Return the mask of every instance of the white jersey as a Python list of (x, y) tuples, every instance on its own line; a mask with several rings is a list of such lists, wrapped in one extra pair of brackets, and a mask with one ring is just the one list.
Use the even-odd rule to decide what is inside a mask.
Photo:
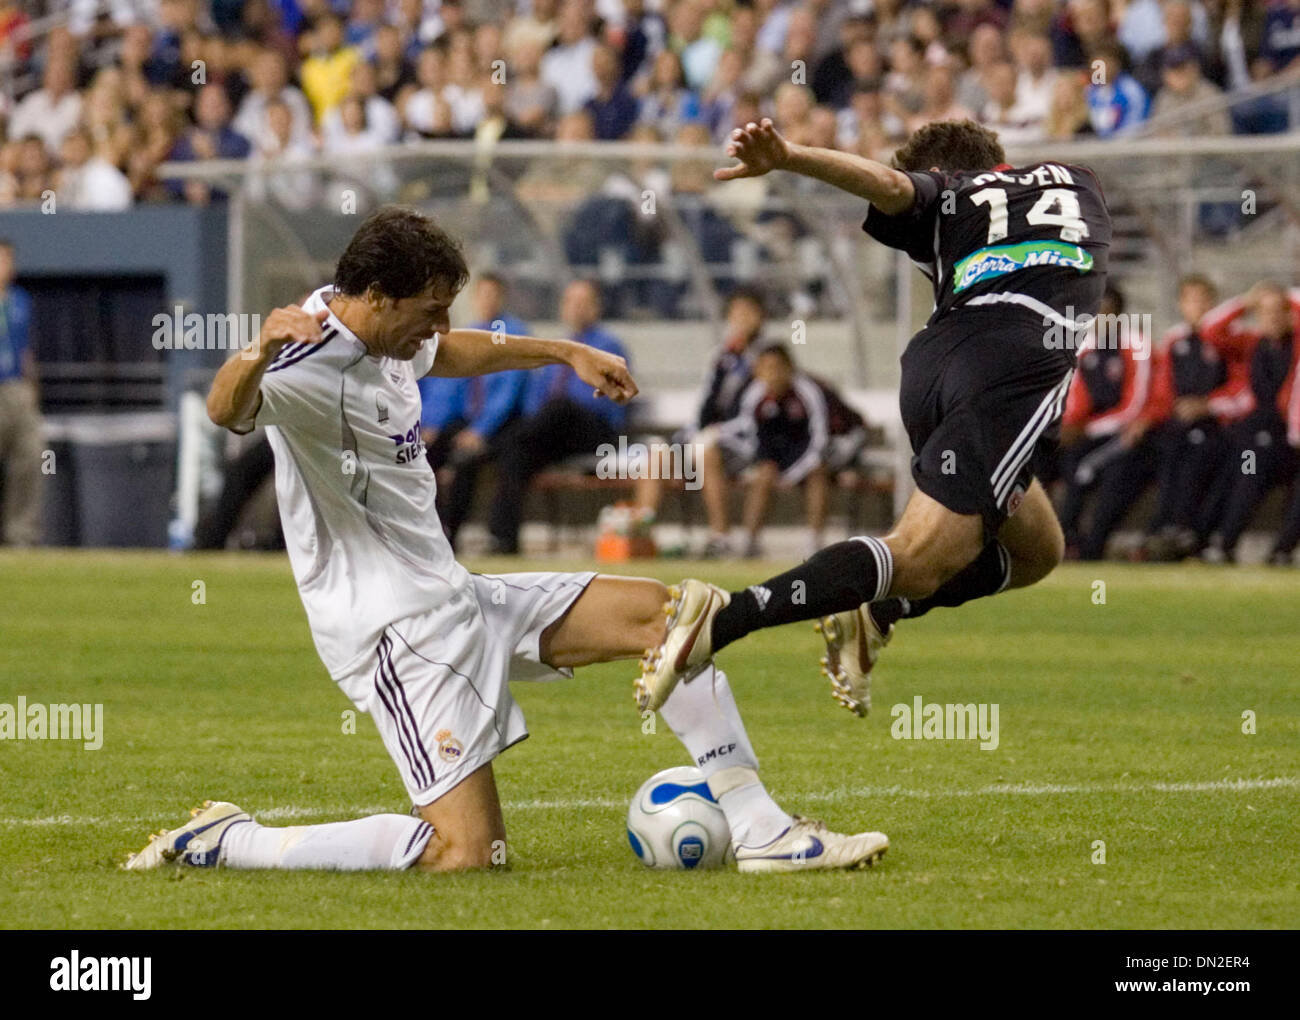
[[(456, 603), (459, 618), (472, 587), (469, 573), (455, 559), (435, 511), (435, 482), (420, 435), (421, 400), (416, 380), (428, 373), (436, 354), (437, 337), (430, 338), (411, 362), (371, 356), (359, 339), (331, 313), (323, 327), (324, 341), (318, 344), (287, 343), (262, 376), (260, 406), (250, 426), (265, 426), (274, 454), (277, 497), (290, 560), (320, 658), (336, 680), (348, 674), (373, 653), (380, 633), (392, 622)], [(302, 305), (308, 313), (326, 309), (334, 291), (324, 286)]]

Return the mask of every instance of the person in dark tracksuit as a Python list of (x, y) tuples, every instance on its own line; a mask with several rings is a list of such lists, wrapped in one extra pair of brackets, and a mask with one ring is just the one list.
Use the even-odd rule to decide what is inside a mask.
[[(471, 510), (476, 482), (482, 466), (500, 456), (499, 438), (523, 412), (530, 372), (518, 370), (467, 378), (425, 377), (419, 381), (422, 403), (421, 427), (430, 465), (441, 476), (438, 491), (439, 512), (446, 534), (454, 550), (459, 532)], [(493, 273), (482, 273), (475, 279), (474, 302), (478, 320), (471, 327), (505, 335), (529, 335), (528, 323), (504, 312), (505, 282)]]
[[(1204, 335), (1232, 357), (1228, 383), (1217, 403), (1233, 421), (1228, 430), (1229, 454), (1199, 522), (1198, 534), (1205, 547), (1202, 555), (1210, 562), (1235, 561), (1236, 544), (1271, 487), (1286, 482), (1297, 470), (1297, 452), (1292, 443), (1300, 444), (1296, 383), (1300, 349), (1300, 290), (1289, 291), (1274, 282), (1257, 284), (1245, 297), (1232, 299), (1211, 312), (1203, 322)], [(1249, 327), (1241, 322), (1249, 314), (1254, 321)]]
[[(593, 453), (604, 444), (615, 444), (626, 423), (626, 407), (599, 397), (567, 365), (553, 364), (531, 372), (524, 405), (524, 415), (500, 434), (497, 488), (490, 511), (489, 525), (495, 552), (510, 555), (518, 553), (525, 494), (533, 477), (546, 466), (580, 453)], [(625, 352), (620, 341), (599, 325), (601, 313), (600, 292), (593, 282), (579, 279), (566, 286), (561, 303), (561, 317), (573, 340), (622, 357)]]
[[(1067, 555), (1091, 561), (1102, 558), (1107, 540), (1140, 494), (1153, 470), (1153, 451), (1146, 439), (1142, 416), (1151, 392), (1150, 339), (1135, 329), (1114, 329), (1101, 324), (1119, 320), (1101, 319), (1079, 343), (1076, 369), (1067, 397), (1062, 422), (1061, 476), (1065, 487), (1059, 516), (1067, 545)], [(1115, 287), (1108, 286), (1100, 304), (1102, 316), (1122, 316), (1124, 309), (1123, 297)], [(1090, 523), (1082, 522), (1088, 497), (1095, 492)]]
[(1210, 405), (1212, 397), (1228, 382), (1228, 362), (1217, 346), (1204, 337), (1200, 322), (1218, 302), (1215, 286), (1204, 276), (1188, 275), (1179, 282), (1178, 305), (1182, 322), (1168, 331), (1153, 355), (1151, 396), (1139, 421), (1156, 450), (1157, 506), (1146, 527), (1143, 549), (1145, 558), (1155, 560), (1182, 559), (1196, 549), (1196, 523), (1202, 503), (1226, 455), (1226, 434)]

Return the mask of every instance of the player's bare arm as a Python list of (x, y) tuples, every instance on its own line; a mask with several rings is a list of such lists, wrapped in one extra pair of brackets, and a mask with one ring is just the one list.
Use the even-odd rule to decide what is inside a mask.
[(295, 304), (273, 310), (264, 323), (260, 332), (257, 356), (248, 359), (242, 351), (229, 358), (216, 375), (207, 399), (208, 414), (213, 423), (226, 428), (232, 428), (253, 418), (260, 403), (260, 385), (264, 372), (287, 342), (318, 343), (322, 338), (322, 325), (328, 315), (327, 311), (308, 313)]
[(868, 201), (882, 212), (891, 215), (905, 212), (912, 207), (915, 195), (913, 184), (906, 174), (874, 160), (843, 152), (791, 143), (778, 132), (769, 118), (733, 130), (726, 153), (738, 161), (737, 165), (715, 169), (714, 178), (723, 181), (760, 176), (779, 169), (820, 180)]
[(622, 357), (570, 340), (495, 334), (487, 330), (454, 329), (440, 336), (437, 355), (429, 375), (441, 377), (464, 377), (518, 369), (531, 369), (551, 364), (568, 364), (582, 380), (590, 385), (602, 395), (619, 403), (625, 403), (637, 394), (638, 389)]

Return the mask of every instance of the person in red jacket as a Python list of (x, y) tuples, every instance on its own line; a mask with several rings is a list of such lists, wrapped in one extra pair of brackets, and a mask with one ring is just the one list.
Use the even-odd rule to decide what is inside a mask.
[(1220, 470), (1227, 452), (1225, 430), (1210, 408), (1210, 398), (1228, 382), (1228, 364), (1222, 352), (1204, 336), (1199, 323), (1219, 301), (1214, 284), (1204, 276), (1193, 274), (1179, 280), (1178, 305), (1181, 322), (1166, 333), (1153, 355), (1150, 398), (1132, 430), (1149, 438), (1154, 448), (1157, 486), (1156, 508), (1146, 528), (1143, 552), (1147, 559), (1164, 560), (1185, 558), (1197, 549), (1196, 523), (1203, 498)]
[[(1198, 530), (1205, 547), (1203, 557), (1212, 562), (1234, 561), (1237, 542), (1269, 490), (1295, 473), (1297, 456), (1288, 436), (1300, 446), (1300, 427), (1288, 428), (1288, 418), (1295, 422), (1295, 391), (1300, 349), (1300, 290), (1289, 292), (1278, 283), (1258, 283), (1245, 297), (1230, 300), (1212, 311), (1202, 323), (1203, 334), (1230, 357), (1229, 381), (1209, 403), (1210, 409), (1229, 419), (1229, 458), (1211, 494)], [(1252, 323), (1242, 322), (1248, 313)]]
[[(1123, 318), (1124, 300), (1120, 290), (1109, 286), (1100, 304), (1101, 312), (1079, 345), (1077, 364), (1066, 402), (1062, 430), (1061, 476), (1065, 483), (1060, 518), (1067, 545), (1067, 555), (1089, 560), (1101, 559), (1108, 538), (1133, 503), (1153, 471), (1154, 453), (1144, 439), (1143, 413), (1149, 401), (1151, 388), (1150, 340)], [(1084, 528), (1082, 521), (1088, 496), (1096, 492), (1090, 523)]]

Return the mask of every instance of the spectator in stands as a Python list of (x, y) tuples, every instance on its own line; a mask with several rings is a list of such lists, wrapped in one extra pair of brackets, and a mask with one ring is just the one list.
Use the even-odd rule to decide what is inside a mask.
[(681, 60), (684, 78), (686, 85), (697, 92), (706, 87), (713, 74), (722, 51), (723, 47), (716, 35), (708, 30), (706, 19), (708, 11), (704, 0), (678, 0), (669, 10), (667, 17), (669, 32), (668, 44), (677, 52)]
[[(1300, 291), (1289, 292), (1279, 284), (1267, 282), (1256, 285), (1245, 297), (1227, 301), (1209, 314), (1203, 322), (1204, 335), (1231, 356), (1230, 378), (1221, 404), (1229, 407), (1233, 422), (1229, 428), (1229, 456), (1200, 521), (1200, 537), (1208, 542), (1202, 555), (1209, 562), (1235, 562), (1236, 546), (1257, 508), (1272, 487), (1287, 480), (1296, 470), (1297, 451), (1287, 440), (1300, 438), (1300, 397), (1295, 396), (1300, 348)], [(1254, 326), (1242, 326), (1241, 319), (1249, 313)]]
[(715, 74), (700, 98), (701, 118), (718, 142), (725, 139), (735, 108), (741, 94), (745, 68), (743, 55), (735, 48), (728, 48), (721, 56)]
[(369, 51), (369, 60), (375, 70), (377, 94), (396, 105), (398, 95), (405, 87), (414, 83), (415, 79), (413, 66), (406, 56), (400, 31), (394, 24), (381, 24), (373, 34)]
[(44, 70), (42, 87), (28, 94), (18, 102), (9, 120), (8, 137), (21, 139), (33, 135), (40, 138), (48, 153), (57, 152), (65, 135), (76, 127), (81, 117), (82, 97), (76, 90), (76, 66), (70, 58), (50, 59)]
[(1197, 549), (1196, 525), (1201, 505), (1223, 463), (1226, 452), (1225, 432), (1212, 408), (1216, 393), (1228, 382), (1228, 367), (1223, 354), (1203, 333), (1201, 322), (1217, 302), (1217, 291), (1208, 278), (1194, 273), (1179, 280), (1178, 305), (1181, 322), (1166, 333), (1153, 355), (1151, 397), (1139, 420), (1155, 446), (1157, 457), (1157, 506), (1145, 529), (1144, 553), (1151, 560), (1182, 559)]
[(1163, 26), (1163, 37), (1157, 46), (1140, 57), (1130, 50), (1135, 76), (1148, 94), (1156, 94), (1163, 85), (1163, 72), (1166, 65), (1165, 57), (1171, 51), (1182, 50), (1190, 46), (1200, 70), (1206, 73), (1209, 63), (1205, 53), (1193, 37), (1193, 20), (1192, 7), (1189, 0), (1164, 0), (1161, 10)]
[(358, 50), (344, 41), (344, 20), (329, 7), (324, 7), (316, 17), (310, 28), (299, 40), (304, 57), (299, 72), (302, 89), (311, 106), (315, 120), (319, 124), (327, 112), (338, 105), (348, 93), (353, 68), (360, 58)]
[[(846, 106), (856, 81), (879, 78), (883, 69), (876, 43), (875, 19), (869, 16), (855, 15), (844, 19), (839, 30), (838, 46), (820, 61), (812, 72), (810, 83), (818, 102), (838, 108)], [(857, 53), (852, 59), (850, 53)]]
[(1043, 131), (1041, 121), (1036, 123), (1024, 113), (1017, 101), (1016, 90), (1016, 70), (1009, 62), (991, 67), (986, 79), (990, 98), (981, 111), (980, 121), (995, 131), (1004, 145), (1033, 142), (1041, 139)]
[(1128, 0), (1119, 9), (1116, 38), (1134, 65), (1139, 67), (1146, 58), (1161, 47), (1166, 38), (1165, 21), (1162, 9), (1162, 0)]
[(507, 79), (506, 116), (525, 136), (540, 137), (548, 135), (553, 129), (552, 119), (558, 106), (558, 92), (540, 76), (540, 65), (544, 50), (542, 44), (532, 37), (521, 37), (510, 51), (509, 74)]
[(129, 208), (132, 203), (132, 189), (129, 180), (116, 166), (93, 149), (90, 134), (83, 128), (76, 128), (65, 136), (61, 148), (62, 165), (55, 175), (55, 190), (62, 207), (75, 211), (111, 212)]
[[(491, 508), (489, 525), (496, 553), (517, 554), (524, 499), (532, 478), (546, 466), (577, 454), (593, 453), (600, 444), (615, 442), (626, 421), (626, 408), (598, 397), (567, 365), (549, 365), (532, 373), (525, 401), (525, 416), (500, 435), (498, 462), (498, 484)], [(623, 357), (625, 351), (620, 341), (600, 326), (601, 308), (599, 287), (591, 281), (577, 280), (565, 287), (561, 303), (561, 318), (573, 339)]]
[[(666, 46), (667, 28), (661, 12), (647, 10), (644, 0), (623, 0), (623, 23), (617, 33), (621, 40), (622, 79), (630, 85), (645, 66), (649, 65)], [(742, 34), (746, 29), (738, 26), (743, 21), (749, 25), (747, 30), (751, 38), (755, 30), (753, 10), (738, 8), (733, 11), (733, 40), (739, 30)]]
[(596, 140), (606, 141), (622, 139), (637, 121), (639, 105), (621, 78), (621, 62), (612, 48), (602, 45), (595, 48), (592, 53), (592, 69), (597, 85), (597, 90), (594, 96), (587, 101), (585, 108), (592, 118)]
[(351, 0), (349, 5), (351, 9), (344, 33), (346, 44), (363, 51), (372, 44), (374, 36), (384, 19), (385, 13), (385, 0)]
[(482, 89), (482, 80), (476, 65), (471, 39), (466, 33), (454, 36), (448, 55), (447, 68), (447, 83), (443, 90), (443, 95), (450, 108), (453, 133), (459, 137), (470, 137), (485, 111)]
[(702, 114), (699, 97), (685, 86), (679, 56), (671, 50), (663, 50), (655, 58), (640, 101), (639, 119), (643, 123), (652, 125), (662, 137), (673, 137), (682, 125), (698, 120)]
[(4, 179), (0, 181), (0, 207), (42, 202), (53, 183), (51, 161), (40, 138), (33, 135), (6, 146), (7, 158)]
[[(440, 518), (451, 544), (455, 547), (459, 531), (470, 512), (480, 467), (501, 455), (497, 438), (521, 417), (529, 380), (529, 372), (513, 371), (460, 379), (427, 377), (419, 382), (423, 405), (421, 425), (430, 465), (439, 475)], [(472, 296), (477, 318), (470, 328), (487, 330), (498, 336), (529, 335), (529, 324), (505, 312), (506, 285), (502, 278), (492, 273), (479, 273)]]
[(1046, 119), (1052, 100), (1058, 73), (1051, 65), (1051, 48), (1049, 39), (1044, 35), (1027, 32), (1015, 32), (1010, 39), (1010, 49), (1017, 68), (1015, 117), (1034, 125), (1040, 125)]
[(980, 28), (988, 27), (1000, 32), (1005, 31), (1009, 20), (1005, 7), (999, 5), (990, 0), (957, 0), (955, 12), (947, 16), (944, 27), (949, 38), (958, 39), (970, 39)]
[(796, 368), (789, 350), (780, 343), (763, 348), (754, 360), (754, 380), (744, 389), (735, 417), (718, 425), (719, 441), (704, 447), (702, 470), (702, 492), (709, 512), (711, 536), (703, 554), (707, 557), (729, 554), (728, 469), (722, 450), (737, 447), (752, 466), (747, 487), (743, 516), (745, 535), (744, 557), (753, 558), (761, 555), (760, 537), (772, 492), (777, 488), (803, 486), (810, 546), (820, 548), (829, 492), (830, 403), (826, 386)]
[(291, 116), (292, 136), (296, 144), (309, 143), (312, 137), (313, 117), (310, 105), (301, 90), (290, 84), (283, 54), (267, 48), (258, 54), (250, 69), (251, 87), (240, 102), (232, 127), (255, 145), (267, 129), (266, 110), (270, 103), (277, 100), (286, 106)]
[[(284, 208), (301, 211), (311, 207), (318, 199), (320, 188), (317, 174), (309, 170), (292, 170), (286, 167), (277, 167), (274, 172), (252, 173), (247, 181), (253, 201), (273, 200)], [(264, 110), (264, 131), (255, 144), (252, 161), (259, 166), (271, 161), (307, 159), (314, 155), (314, 146), (308, 141), (295, 139), (293, 114), (289, 106), (279, 99), (272, 99)]]
[[(1177, 117), (1180, 111), (1199, 106), (1221, 95), (1221, 91), (1202, 76), (1198, 54), (1194, 45), (1188, 43), (1176, 48), (1166, 49), (1163, 56), (1163, 83), (1151, 110), (1153, 118)], [(1166, 136), (1189, 137), (1204, 137), (1230, 134), (1231, 126), (1227, 111), (1219, 108), (1189, 118), (1185, 117), (1170, 125), (1159, 128), (1159, 133)]]
[(1092, 135), (1092, 130), (1084, 83), (1079, 73), (1068, 71), (1059, 75), (1054, 83), (1051, 103), (1043, 125), (1045, 139), (1067, 142), (1082, 135)]
[(978, 26), (970, 37), (968, 47), (969, 67), (958, 76), (956, 84), (956, 100), (959, 105), (971, 111), (981, 111), (990, 100), (990, 87), (989, 78), (994, 68), (1006, 60), (1006, 48), (1002, 33), (991, 24), (985, 23)]
[(399, 96), (397, 107), (411, 136), (431, 138), (452, 136), (453, 131), (451, 108), (443, 93), (447, 83), (445, 55), (439, 47), (427, 47), (419, 53), (416, 63), (416, 87), (409, 88)]
[[(378, 94), (375, 67), (364, 61), (359, 61), (353, 68), (351, 84), (347, 99), (354, 100), (361, 108), (365, 124), (365, 132), (376, 147), (390, 145), (398, 140), (401, 130), (400, 119), (394, 106), (386, 99)], [(321, 137), (323, 146), (327, 149), (338, 148), (338, 135), (346, 129), (339, 107), (325, 114), (321, 124)]]
[[(1143, 440), (1145, 428), (1142, 418), (1151, 393), (1150, 339), (1124, 315), (1124, 295), (1109, 284), (1100, 305), (1100, 314), (1092, 321), (1078, 348), (1076, 371), (1069, 391), (1062, 420), (1061, 476), (1065, 486), (1059, 513), (1070, 559), (1101, 560), (1108, 539), (1140, 492), (1151, 469), (1152, 450)], [(1082, 521), (1086, 503), (1092, 493), (1096, 495), (1089, 524)]]
[(41, 540), (41, 509), (43, 430), (39, 407), (35, 356), (29, 345), (31, 302), (26, 292), (14, 284), (16, 266), (14, 248), (8, 241), (0, 240), (0, 466), (4, 470), (3, 503), (0, 507), (0, 540), (9, 545), (34, 546)]
[(925, 66), (921, 42), (912, 36), (903, 36), (894, 39), (889, 48), (889, 71), (885, 79), (885, 88), (887, 96), (887, 109), (905, 123), (919, 112), (925, 101)]
[(938, 121), (971, 119), (976, 115), (956, 101), (954, 72), (947, 66), (938, 65), (928, 68), (926, 73), (923, 106), (908, 122), (908, 131), (914, 131), (928, 123)]
[(592, 67), (592, 57), (597, 44), (592, 34), (588, 8), (584, 0), (563, 0), (557, 21), (558, 37), (554, 46), (541, 60), (540, 71), (542, 79), (556, 91), (558, 102), (558, 114), (565, 115), (581, 110), (597, 91), (597, 84)]
[(139, 108), (136, 119), (135, 141), (127, 156), (126, 171), (134, 192), (141, 199), (169, 198), (172, 194), (156, 177), (156, 169), (171, 153), (180, 134), (184, 123), (183, 115), (165, 92), (157, 91), (149, 94)]
[(506, 30), (503, 42), (507, 52), (514, 52), (519, 44), (526, 40), (536, 45), (544, 53), (556, 40), (558, 33), (557, 13), (559, 8), (558, 0), (531, 0), (528, 13), (515, 16)]
[[(212, 159), (245, 159), (252, 153), (249, 141), (230, 126), (230, 106), (225, 89), (216, 83), (203, 86), (196, 97), (194, 109), (195, 124), (180, 137), (168, 158), (177, 161), (188, 161)], [(213, 199), (224, 198), (224, 193), (209, 187), (206, 182), (190, 179), (177, 189), (191, 204), (202, 205)]]
[(878, 84), (864, 83), (853, 93), (849, 109), (842, 114), (839, 120), (839, 144), (841, 148), (887, 163), (892, 140), (901, 138), (905, 130), (901, 122), (886, 110), (883, 93)]
[(1107, 44), (1092, 52), (1093, 67), (1090, 73), (1086, 96), (1092, 128), (1099, 138), (1109, 138), (1132, 130), (1146, 119), (1149, 111), (1149, 97), (1139, 83), (1124, 70), (1122, 51), (1115, 44)]
[(1089, 70), (1097, 49), (1117, 46), (1110, 24), (1107, 0), (1068, 0), (1052, 25), (1053, 63), (1058, 67)]

